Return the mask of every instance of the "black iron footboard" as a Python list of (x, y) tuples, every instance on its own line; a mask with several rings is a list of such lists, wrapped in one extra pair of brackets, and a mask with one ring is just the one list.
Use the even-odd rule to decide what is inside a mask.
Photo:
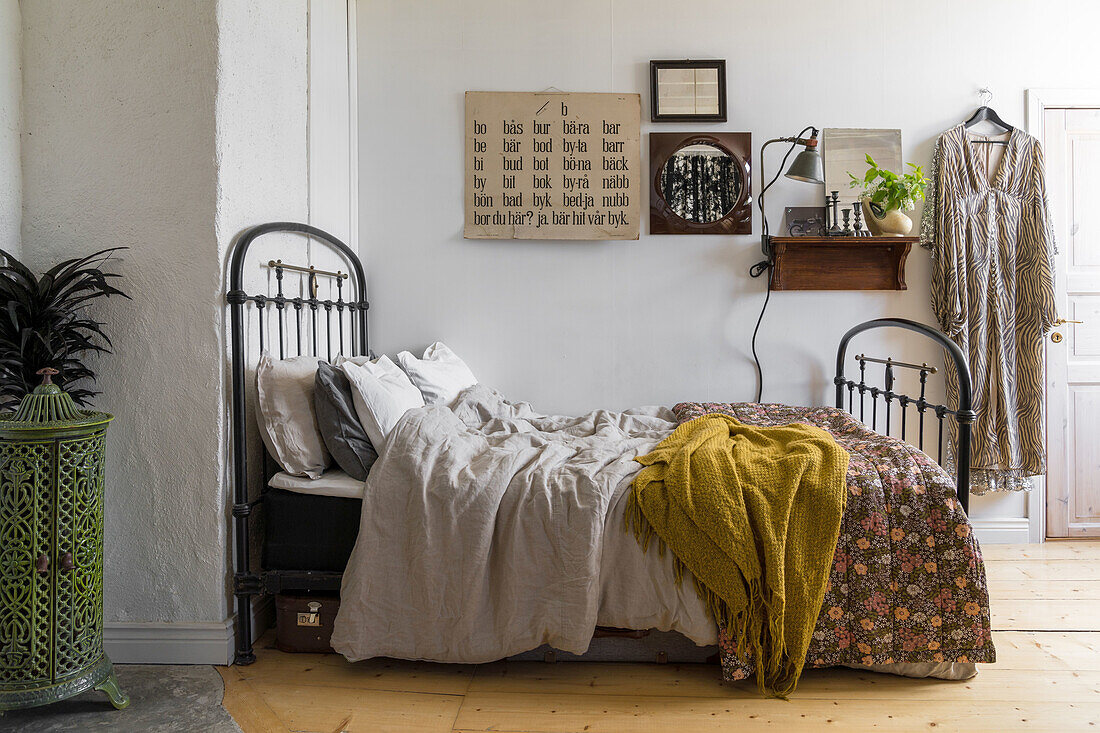
[[(964, 511), (969, 512), (969, 486), (971, 425), (977, 416), (972, 407), (971, 380), (966, 358), (959, 346), (936, 329), (907, 319), (883, 318), (861, 323), (848, 330), (840, 341), (837, 353), (835, 384), (837, 409), (846, 410), (877, 431), (879, 419), (879, 398), (883, 400), (884, 435), (891, 435), (891, 426), (898, 426), (901, 440), (906, 440), (910, 407), (915, 409), (917, 424), (917, 446), (924, 451), (924, 429), (926, 413), (930, 412), (938, 421), (938, 462), (944, 463), (944, 421), (948, 415), (953, 416), (957, 425), (957, 444), (954, 455), (957, 494)], [(936, 366), (911, 364), (890, 359), (873, 358), (862, 354), (855, 356), (860, 372), (858, 382), (844, 377), (848, 343), (854, 336), (869, 330), (888, 327), (899, 328), (922, 334), (942, 346), (952, 360), (957, 380), (959, 405), (955, 408), (926, 401), (927, 376), (937, 373)], [(920, 395), (916, 398), (894, 391), (896, 369), (917, 370), (920, 382)], [(884, 365), (884, 389), (866, 384), (867, 363)], [(896, 402), (899, 415), (892, 421), (892, 408)], [(866, 404), (866, 395), (870, 396), (870, 410)]]

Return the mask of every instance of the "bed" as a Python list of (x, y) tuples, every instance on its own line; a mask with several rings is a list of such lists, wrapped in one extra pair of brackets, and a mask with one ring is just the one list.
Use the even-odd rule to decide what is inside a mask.
[[(441, 522), (427, 501), (418, 514), (408, 514), (418, 491), (409, 491), (410, 499), (383, 506), (369, 486), (412, 486), (412, 470), (389, 450), (367, 479), (370, 502), (363, 503), (363, 484), (331, 471), (312, 481), (267, 470), (261, 494), (249, 494), (247, 369), (249, 365), (245, 320), (250, 320), (256, 345), (284, 356), (307, 354), (332, 358), (333, 351), (354, 356), (369, 353), (362, 267), (354, 253), (336, 238), (307, 224), (271, 223), (245, 231), (234, 245), (227, 296), (231, 317), (233, 408), (234, 593), (238, 601), (237, 664), (252, 662), (251, 598), (264, 592), (344, 590), (344, 605), (377, 615), (373, 627), (390, 627), (370, 639), (339, 627), (333, 641), (348, 657), (387, 656), (470, 662), (504, 657), (553, 659), (579, 655), (599, 659), (675, 661), (702, 661), (716, 654), (717, 632), (687, 583), (682, 588), (673, 582), (671, 566), (649, 558), (626, 532), (611, 531), (621, 524), (622, 501), (632, 456), (655, 444), (678, 423), (704, 412), (726, 412), (748, 421), (817, 421), (850, 442), (851, 450), (868, 446), (917, 466), (899, 470), (926, 476), (915, 492), (899, 481), (885, 489), (879, 478), (859, 480), (878, 481), (880, 502), (909, 502), (917, 514), (906, 521), (929, 518), (929, 526), (942, 524), (944, 555), (936, 557), (941, 565), (958, 564), (960, 582), (974, 589), (975, 598), (986, 598), (980, 555), (964, 515), (968, 504), (969, 424), (973, 419), (965, 359), (954, 344), (930, 327), (900, 319), (880, 319), (856, 325), (843, 338), (837, 352), (836, 408), (792, 408), (743, 404), (724, 405), (695, 403), (617, 414), (601, 412), (576, 418), (540, 415), (485, 388), (472, 388), (455, 407), (416, 410), (415, 425), (399, 426), (408, 454), (424, 450), (417, 437), (450, 430), (447, 440), (468, 439), (472, 451), (503, 424), (523, 426), (506, 430), (499, 440), (513, 443), (515, 431), (565, 435), (601, 456), (603, 436), (615, 433), (617, 442), (635, 442), (600, 461), (614, 469), (597, 502), (602, 513), (595, 521), (580, 511), (573, 532), (594, 537), (596, 559), (586, 559), (587, 589), (577, 590), (575, 607), (586, 607), (584, 619), (562, 621), (562, 636), (545, 630), (524, 634), (519, 626), (511, 626), (509, 644), (498, 644), (489, 633), (479, 648), (453, 649), (454, 632), (436, 644), (414, 637), (426, 623), (397, 617), (433, 610), (424, 606), (438, 601), (442, 610), (452, 599), (418, 600), (392, 581), (393, 599), (367, 592), (424, 557), (419, 549), (402, 559), (402, 546), (418, 522)], [(977, 638), (981, 652), (946, 657), (928, 645), (916, 621), (906, 624), (896, 603), (885, 608), (897, 646), (918, 648), (914, 654), (840, 652), (875, 640), (832, 623), (823, 609), (822, 654), (809, 664), (923, 664), (929, 666), (992, 660), (986, 600), (972, 626), (963, 632), (969, 645)], [(859, 380), (844, 375), (849, 341), (861, 332), (878, 328), (900, 328), (928, 337), (945, 348), (959, 383), (960, 403), (954, 409), (926, 400), (925, 385), (936, 368), (859, 355)], [(348, 274), (267, 260), (276, 277), (276, 294), (250, 295), (243, 288), (246, 253), (258, 237), (275, 232), (301, 234), (335, 252), (348, 266)], [(939, 457), (943, 461), (943, 426), (954, 420), (958, 448), (953, 458), (954, 482), (923, 453), (926, 419), (939, 425)], [(921, 587), (939, 576), (909, 584), (927, 597), (928, 612), (914, 604), (914, 616), (933, 625), (944, 602), (942, 587)], [(855, 587), (868, 580), (854, 577), (851, 567), (859, 567), (839, 545), (831, 586)], [(914, 398), (894, 391), (897, 370), (913, 370), (919, 375), (920, 395)], [(264, 520), (262, 559), (258, 567), (252, 562), (252, 517), (261, 507)], [(453, 553), (465, 542), (493, 544), (492, 525), (479, 537), (463, 538), (459, 532), (439, 546)], [(291, 298), (284, 293), (284, 277), (288, 271), (306, 279), (303, 294)], [(895, 437), (875, 442), (880, 423), (885, 431), (915, 436), (917, 445), (908, 450)], [(318, 298), (317, 280), (335, 276), (339, 297)], [(871, 568), (880, 586), (899, 576), (887, 553), (885, 570)], [(867, 384), (868, 365), (883, 366), (883, 388)], [(904, 569), (916, 562), (899, 543), (897, 567)], [(853, 525), (843, 537), (862, 546), (860, 526)], [(553, 539), (532, 562), (536, 565), (556, 552)], [(426, 570), (419, 593), (431, 595), (431, 581)], [(528, 543), (539, 532), (528, 525), (521, 534)], [(531, 496), (552, 495), (558, 488), (544, 486)], [(873, 506), (852, 521), (866, 523)], [(538, 594), (537, 583), (517, 595)], [(492, 483), (490, 476), (476, 475), (475, 482)], [(481, 609), (491, 616), (496, 609), (491, 604)], [(478, 633), (468, 626), (471, 645)], [(639, 583), (646, 583), (647, 593), (638, 594)], [(874, 541), (877, 528), (864, 533)], [(644, 595), (641, 608), (630, 605)], [(915, 675), (936, 673), (914, 668)], [(507, 485), (512, 473), (497, 481)], [(502, 522), (499, 513), (489, 524)], [(402, 632), (410, 640), (402, 647)]]

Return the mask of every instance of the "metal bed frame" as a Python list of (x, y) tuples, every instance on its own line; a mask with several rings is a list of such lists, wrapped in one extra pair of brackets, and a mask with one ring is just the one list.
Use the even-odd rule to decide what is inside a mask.
[[(231, 248), (230, 282), (226, 297), (230, 312), (232, 411), (231, 427), (233, 471), (232, 511), (233, 521), (233, 585), (237, 615), (235, 664), (246, 665), (255, 661), (252, 642), (252, 596), (285, 591), (339, 591), (342, 573), (332, 572), (269, 569), (253, 570), (251, 557), (250, 516), (265, 498), (266, 479), (258, 497), (250, 500), (248, 483), (245, 326), (246, 304), (255, 306), (259, 350), (273, 349), (277, 340), (279, 358), (301, 355), (332, 358), (336, 355), (355, 356), (369, 354), (364, 270), (357, 254), (337, 238), (308, 224), (275, 221), (243, 231)], [(836, 408), (846, 409), (853, 415), (858, 407), (860, 420), (865, 418), (865, 395), (871, 395), (871, 428), (877, 430), (879, 397), (883, 398), (886, 435), (890, 434), (892, 404), (897, 402), (900, 413), (900, 438), (905, 440), (908, 408), (915, 408), (919, 425), (918, 448), (924, 448), (923, 432), (925, 413), (930, 411), (939, 422), (939, 461), (943, 462), (943, 421), (951, 414), (958, 424), (957, 493), (964, 510), (968, 510), (969, 498), (970, 425), (976, 417), (971, 407), (971, 383), (965, 356), (956, 344), (926, 325), (903, 319), (888, 318), (864, 322), (850, 329), (842, 338), (837, 352), (836, 387)], [(958, 381), (959, 405), (954, 409), (926, 401), (925, 390), (928, 376), (937, 372), (936, 367), (858, 355), (860, 375), (858, 382), (845, 378), (845, 362), (850, 339), (864, 331), (886, 327), (901, 328), (921, 334), (941, 345), (952, 359)], [(245, 258), (256, 238), (273, 233), (299, 233), (332, 249), (348, 263), (349, 272), (332, 272), (273, 259), (265, 263), (275, 274), (277, 295), (247, 294), (243, 286)], [(894, 391), (894, 369), (913, 369), (919, 371), (921, 390), (918, 399)], [(306, 276), (307, 297), (288, 297), (284, 292), (284, 275), (288, 272)], [(866, 364), (884, 364), (885, 389), (866, 385)], [(336, 300), (318, 298), (318, 277), (333, 278), (339, 293)], [(268, 319), (273, 314), (277, 321), (277, 339), (272, 334)], [(302, 320), (308, 318), (308, 335)], [(349, 281), (345, 300), (344, 280)]]
[[(848, 330), (840, 341), (836, 359), (836, 375), (833, 381), (836, 388), (835, 407), (855, 415), (858, 406), (860, 420), (866, 424), (865, 394), (871, 395), (871, 428), (878, 431), (878, 401), (881, 396), (884, 402), (884, 435), (891, 435), (891, 407), (896, 400), (900, 413), (900, 440), (906, 440), (908, 408), (914, 406), (918, 418), (917, 447), (923, 451), (925, 415), (930, 410), (938, 421), (938, 463), (944, 464), (944, 421), (948, 415), (954, 416), (957, 427), (957, 449), (953, 457), (956, 471), (956, 493), (964, 511), (969, 513), (970, 459), (971, 425), (977, 417), (972, 407), (972, 390), (970, 374), (965, 355), (957, 344), (940, 332), (928, 326), (911, 320), (896, 318), (882, 318), (861, 323)], [(858, 334), (877, 328), (898, 328), (918, 333), (934, 341), (944, 349), (953, 364), (958, 386), (958, 406), (954, 408), (929, 402), (926, 398), (927, 377), (938, 372), (936, 367), (925, 364), (918, 365), (887, 359), (874, 358), (861, 354), (856, 356), (860, 374), (858, 382), (845, 378), (845, 364), (849, 341)], [(894, 391), (896, 368), (916, 370), (919, 374), (920, 396), (915, 398)], [(884, 364), (884, 389), (866, 384), (866, 368), (868, 363)], [(854, 397), (859, 394), (857, 405)]]
[[(251, 599), (256, 595), (277, 593), (286, 590), (311, 591), (339, 591), (342, 573), (336, 572), (269, 570), (253, 571), (250, 554), (250, 514), (264, 499), (266, 480), (258, 498), (250, 500), (248, 483), (245, 330), (244, 320), (246, 303), (253, 303), (257, 312), (258, 343), (260, 351), (275, 345), (267, 319), (272, 312), (278, 321), (277, 338), (279, 359), (297, 355), (325, 356), (330, 362), (335, 355), (355, 356), (369, 354), (364, 270), (356, 253), (336, 237), (310, 225), (290, 222), (275, 222), (260, 225), (244, 231), (233, 245), (230, 263), (230, 284), (226, 297), (230, 310), (231, 354), (234, 551), (233, 592), (236, 598), (237, 626), (235, 663), (245, 665), (253, 663)], [(244, 264), (249, 248), (258, 237), (273, 233), (298, 233), (318, 241), (338, 253), (348, 264), (350, 273), (334, 272), (272, 260), (266, 263), (275, 273), (277, 292), (276, 296), (250, 295), (244, 291)], [(284, 293), (284, 276), (287, 271), (305, 274), (308, 297), (287, 297)], [(336, 300), (318, 298), (318, 277), (333, 278), (338, 294)], [(308, 317), (309, 336), (304, 339), (303, 317)], [(344, 280), (349, 280), (348, 300), (344, 299)], [(322, 331), (319, 323), (322, 316), (325, 325)], [(323, 332), (325, 343), (318, 343)]]

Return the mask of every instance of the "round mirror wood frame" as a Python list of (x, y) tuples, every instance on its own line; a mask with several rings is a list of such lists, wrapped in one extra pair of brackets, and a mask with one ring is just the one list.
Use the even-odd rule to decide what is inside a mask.
[[(651, 132), (650, 136), (650, 234), (752, 234), (751, 156), (751, 133), (732, 133), (726, 132), (704, 133), (677, 133)], [(679, 150), (692, 145), (707, 145), (717, 148), (730, 156), (737, 164), (742, 180), (738, 198), (733, 207), (721, 218), (713, 222), (701, 223), (690, 221), (678, 215), (665, 200), (661, 187), (661, 178), (668, 159)]]

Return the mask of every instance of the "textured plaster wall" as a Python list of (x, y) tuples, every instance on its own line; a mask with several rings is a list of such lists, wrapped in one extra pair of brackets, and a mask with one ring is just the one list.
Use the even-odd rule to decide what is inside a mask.
[(22, 109), (21, 96), (21, 28), (19, 4), (18, 0), (0, 0), (0, 248), (12, 253), (17, 257), (21, 256), (20, 229), (22, 198), (22, 182), (20, 158), (20, 137)]
[(111, 299), (95, 309), (115, 342), (115, 354), (99, 359), (101, 395), (95, 405), (118, 416), (110, 432), (106, 510), (106, 621), (223, 621), (230, 611), (227, 583), (227, 372), (225, 368), (224, 265), (232, 239), (246, 226), (270, 219), (306, 219), (309, 210), (306, 147), (306, 0), (192, 0), (170, 3), (110, 0), (37, 0), (22, 9), (26, 133), (22, 150), (26, 207), (23, 223), (25, 253), (34, 267), (43, 268), (60, 259), (115, 245), (130, 246), (118, 268), (133, 302)]
[(105, 321), (116, 353), (98, 360), (100, 396), (95, 405), (117, 415), (109, 434), (105, 558), (105, 621), (221, 620), (225, 618), (222, 479), (218, 425), (222, 422), (219, 282), (221, 273), (214, 215), (218, 196), (215, 139), (215, 111), (217, 30), (214, 0), (162, 3), (85, 0), (78, 3), (40, 0), (23, 4), (25, 134), (23, 147), (25, 206), (23, 225), (25, 255), (39, 271), (59, 260), (116, 245), (129, 246), (117, 268), (133, 301), (112, 300), (98, 304), (93, 314)]
[(309, 212), (308, 166), (307, 31), (307, 0), (221, 0), (218, 4), (219, 33), (216, 150), (218, 168), (217, 233), (223, 263), (233, 238), (244, 228), (264, 221), (283, 220), (307, 221)]

